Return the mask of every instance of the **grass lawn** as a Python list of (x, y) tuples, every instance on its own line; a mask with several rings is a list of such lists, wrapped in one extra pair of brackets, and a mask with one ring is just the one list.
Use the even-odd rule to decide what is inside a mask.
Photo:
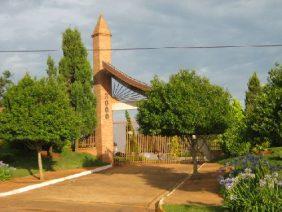
[(276, 147), (274, 148), (270, 148), (273, 153), (270, 155), (265, 155), (264, 158), (268, 160), (271, 165), (280, 167), (279, 173), (280, 179), (282, 176), (282, 147)]
[(229, 211), (219, 206), (214, 206), (196, 205), (164, 205), (164, 210), (167, 212), (214, 212)]
[[(94, 156), (90, 154), (73, 152), (65, 148), (60, 154), (60, 156), (52, 159), (47, 157), (43, 157), (43, 165), (44, 171), (54, 171), (59, 170), (74, 169), (78, 168), (100, 166), (105, 165), (105, 163), (101, 162)], [(7, 163), (11, 166), (17, 168), (13, 172), (13, 177), (20, 177), (32, 175), (36, 174), (38, 171), (37, 156), (35, 152), (29, 151), (21, 151), (14, 149), (13, 150), (5, 148), (0, 148), (0, 161), (2, 160)]]

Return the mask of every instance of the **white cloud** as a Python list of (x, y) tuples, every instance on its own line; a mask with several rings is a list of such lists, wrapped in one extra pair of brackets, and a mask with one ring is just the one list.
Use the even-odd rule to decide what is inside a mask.
[[(109, 24), (113, 34), (112, 40), (113, 46), (118, 48), (127, 47), (141, 47), (179, 45), (243, 44), (250, 43), (281, 43), (282, 24), (280, 1), (276, 0), (269, 1), (265, 0), (245, 0), (235, 1), (215, 0), (211, 1), (183, 0), (174, 1), (168, 0), (121, 0), (117, 1), (113, 0), (15, 0), (1, 2), (0, 13), (0, 48), (4, 50), (9, 49), (60, 49), (61, 41), (61, 33), (68, 27), (77, 27), (81, 31), (83, 40), (86, 46), (91, 48), (92, 42), (90, 36), (100, 12), (104, 14)], [(253, 71), (257, 71), (261, 79), (265, 79), (269, 68), (276, 62), (281, 62), (282, 53), (280, 48), (264, 49), (185, 50), (161, 50), (126, 52), (114, 52), (113, 57), (114, 65), (138, 79), (149, 82), (154, 74), (158, 74), (164, 79), (168, 79), (169, 75), (175, 73), (181, 68), (194, 68), (201, 74), (209, 77), (211, 81), (226, 87), (240, 99), (244, 100), (244, 92), (248, 78)], [(27, 71), (38, 76), (45, 74), (45, 66), (47, 54), (0, 54), (0, 72), (6, 69), (12, 70), (18, 80)], [(49, 53), (58, 61), (61, 53)], [(90, 53), (89, 58), (93, 58)]]

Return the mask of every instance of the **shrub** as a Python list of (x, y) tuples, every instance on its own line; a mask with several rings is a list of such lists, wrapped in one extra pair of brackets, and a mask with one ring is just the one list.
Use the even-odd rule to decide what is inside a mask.
[(6, 163), (11, 163), (15, 162), (15, 158), (14, 154), (6, 152), (2, 153), (1, 153), (0, 157), (0, 161), (2, 161)]
[(0, 181), (2, 181), (9, 180), (12, 176), (12, 172), (14, 168), (10, 167), (9, 165), (4, 163), (5, 162), (0, 161)]
[(282, 199), (281, 182), (278, 181), (279, 177), (277, 172), (272, 172), (272, 168), (267, 161), (263, 160), (258, 156), (248, 155), (248, 156), (240, 158), (232, 164), (233, 169), (225, 178), (221, 177), (219, 182), (222, 186), (222, 191), (224, 198), (224, 202), (225, 206), (229, 208), (233, 211), (277, 211), (282, 207)]
[(242, 141), (242, 137), (239, 136), (235, 134), (231, 134), (234, 132), (230, 132), (230, 130), (229, 129), (226, 133), (221, 136), (220, 137), (220, 143), (222, 151), (224, 152), (226, 156), (231, 157), (241, 156), (249, 153), (251, 145), (249, 142)]
[(264, 141), (266, 142), (262, 142), (261, 144), (256, 144), (254, 148), (251, 150), (255, 153), (259, 153), (259, 152), (267, 150), (270, 146), (270, 142), (268, 141)]
[(246, 129), (245, 118), (242, 107), (239, 101), (235, 99), (234, 99), (232, 103), (232, 108), (233, 114), (232, 118), (231, 123), (228, 129), (220, 136), (219, 141), (221, 145), (221, 147), (226, 156), (240, 156), (249, 153), (250, 148), (251, 146), (250, 142), (247, 142), (245, 134)]
[(181, 155), (180, 146), (179, 138), (176, 136), (175, 136), (171, 139), (170, 148), (170, 154), (173, 158), (178, 157)]
[(3, 140), (0, 140), (0, 147), (1, 149), (3, 145), (4, 147), (4, 143), (5, 144)]

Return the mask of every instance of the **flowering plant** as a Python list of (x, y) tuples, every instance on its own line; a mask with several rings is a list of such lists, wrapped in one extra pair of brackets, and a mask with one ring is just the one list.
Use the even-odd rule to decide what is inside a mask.
[(12, 175), (12, 171), (16, 168), (11, 167), (7, 164), (6, 164), (2, 161), (0, 161), (0, 181), (4, 181), (10, 179)]
[(233, 168), (225, 177), (221, 176), (219, 179), (219, 182), (222, 187), (222, 191), (224, 199), (224, 204), (233, 211), (275, 211), (282, 208), (282, 190), (281, 183), (277, 172), (273, 172), (269, 164), (261, 158), (256, 156), (248, 155), (237, 160), (232, 163)]

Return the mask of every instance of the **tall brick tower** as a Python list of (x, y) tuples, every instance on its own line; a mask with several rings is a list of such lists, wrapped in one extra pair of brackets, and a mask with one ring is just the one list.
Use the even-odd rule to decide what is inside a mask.
[(94, 66), (94, 91), (96, 96), (97, 102), (96, 112), (97, 114), (97, 125), (95, 133), (95, 140), (96, 144), (97, 154), (99, 158), (106, 162), (113, 163), (113, 152), (114, 148), (113, 133), (113, 127), (112, 106), (113, 100), (111, 94), (112, 90), (111, 85), (111, 78), (106, 72), (103, 67), (103, 62), (111, 63), (111, 33), (105, 20), (101, 14), (92, 35), (93, 41), (93, 58)]

